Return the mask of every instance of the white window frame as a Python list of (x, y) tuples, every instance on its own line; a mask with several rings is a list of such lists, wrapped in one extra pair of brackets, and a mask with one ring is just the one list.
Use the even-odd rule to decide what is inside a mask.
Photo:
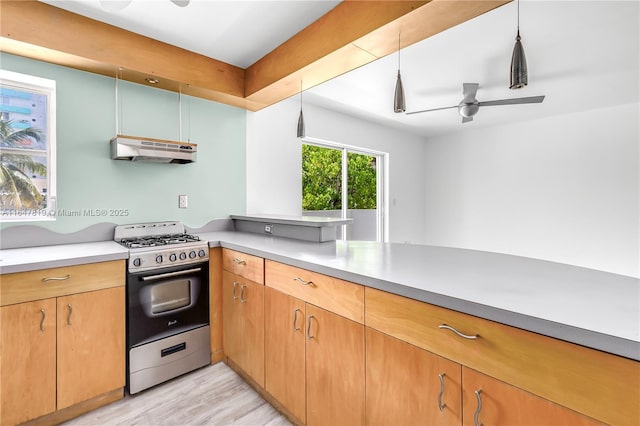
[(34, 150), (1, 148), (3, 152), (12, 152), (36, 156), (47, 156), (47, 205), (42, 209), (28, 209), (0, 211), (0, 222), (51, 221), (56, 220), (56, 101), (56, 81), (6, 70), (0, 70), (0, 85), (15, 90), (33, 92), (43, 95), (47, 97), (46, 118), (46, 150)]
[[(386, 213), (388, 210), (388, 202), (386, 194), (388, 194), (388, 167), (389, 153), (356, 146), (343, 144), (310, 137), (305, 137), (301, 139), (301, 143), (304, 144), (339, 150), (342, 152), (342, 163), (341, 167), (342, 175), (342, 199), (346, 201), (348, 197), (346, 183), (348, 181), (347, 156), (348, 152), (377, 157), (376, 166), (376, 208), (377, 212), (376, 225), (376, 242), (387, 242), (389, 233), (388, 228), (388, 221)], [(341, 217), (347, 219), (348, 202), (342, 202)], [(342, 240), (346, 240), (346, 225), (342, 225)]]

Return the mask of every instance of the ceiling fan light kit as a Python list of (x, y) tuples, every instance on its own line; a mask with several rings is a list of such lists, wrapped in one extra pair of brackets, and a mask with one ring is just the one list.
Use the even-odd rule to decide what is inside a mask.
[(517, 7), (517, 33), (516, 42), (514, 46), (511, 63), (510, 74), (510, 89), (517, 89), (522, 88), (528, 84), (528, 73), (526, 59), (519, 31), (519, 0), (518, 0)]

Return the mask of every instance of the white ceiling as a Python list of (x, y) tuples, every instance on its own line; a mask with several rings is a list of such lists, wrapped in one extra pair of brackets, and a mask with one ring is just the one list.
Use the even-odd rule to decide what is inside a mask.
[[(472, 122), (462, 124), (456, 109), (413, 115), (393, 114), (393, 95), (398, 65), (398, 55), (392, 54), (306, 91), (304, 101), (348, 114), (398, 127), (427, 137), (448, 132), (566, 114), (640, 101), (640, 5), (639, 1), (522, 0), (520, 4), (520, 30), (529, 69), (529, 86), (518, 90), (509, 90), (509, 69), (517, 23), (517, 3), (513, 2), (402, 50), (400, 60), (408, 111), (456, 105), (462, 98), (462, 83), (480, 83), (477, 99), (481, 101), (497, 99), (547, 95), (542, 104), (482, 107)], [(283, 1), (229, 1), (191, 0), (190, 5), (181, 9), (168, 0), (133, 0), (124, 10), (107, 12), (98, 0), (52, 1), (47, 3), (229, 63), (246, 68), (340, 2), (295, 0)]]

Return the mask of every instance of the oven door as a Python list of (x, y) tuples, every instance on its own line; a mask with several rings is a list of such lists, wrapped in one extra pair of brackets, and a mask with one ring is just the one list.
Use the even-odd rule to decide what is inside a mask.
[(127, 343), (130, 348), (209, 324), (209, 284), (208, 279), (209, 273), (208, 262), (135, 273), (127, 273)]

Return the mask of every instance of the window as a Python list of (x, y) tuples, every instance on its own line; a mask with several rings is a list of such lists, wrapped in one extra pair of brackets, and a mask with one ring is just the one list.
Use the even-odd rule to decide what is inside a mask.
[(56, 134), (55, 103), (55, 81), (8, 71), (0, 69), (0, 220), (5, 221), (20, 221), (55, 220), (55, 138)]
[(385, 241), (385, 228), (383, 210), (384, 166), (386, 154), (365, 149), (305, 138), (302, 147), (302, 215), (349, 218), (353, 218), (354, 222), (348, 226), (343, 226), (338, 239), (381, 241)]

